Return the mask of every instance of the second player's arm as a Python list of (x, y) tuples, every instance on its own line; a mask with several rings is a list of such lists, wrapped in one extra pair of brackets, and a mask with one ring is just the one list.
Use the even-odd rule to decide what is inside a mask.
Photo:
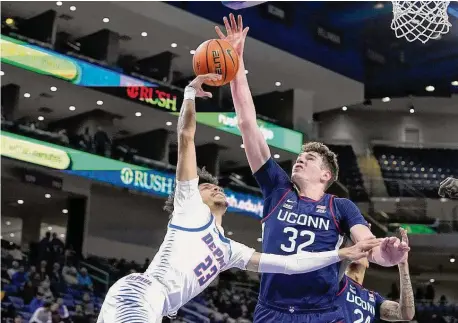
[(399, 303), (392, 301), (385, 301), (381, 304), (380, 311), (380, 319), (387, 321), (409, 321), (413, 319), (415, 312), (414, 296), (411, 282), (410, 278), (408, 262), (398, 264), (399, 269), (400, 279), (400, 299)]
[(373, 239), (362, 241), (350, 247), (337, 250), (322, 252), (303, 252), (289, 256), (260, 253), (254, 252), (246, 266), (246, 270), (264, 273), (274, 273), (291, 274), (304, 273), (314, 271), (346, 259), (354, 261), (367, 256), (368, 251), (380, 244), (380, 239)]

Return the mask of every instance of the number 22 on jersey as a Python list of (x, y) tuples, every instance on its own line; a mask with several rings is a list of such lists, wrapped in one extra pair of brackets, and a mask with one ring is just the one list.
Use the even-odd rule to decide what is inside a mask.
[[(302, 251), (306, 251), (303, 249), (314, 243), (315, 237), (315, 233), (311, 231), (307, 230), (298, 230), (293, 227), (285, 227), (283, 231), (288, 241), (280, 245), (281, 250), (285, 252), (292, 253), (298, 253)], [(298, 240), (303, 242), (297, 245)]]
[(207, 256), (204, 261), (199, 264), (194, 270), (194, 272), (198, 279), (199, 285), (202, 286), (209, 281), (212, 277), (216, 275), (218, 271), (217, 265), (213, 265), (213, 260), (211, 256)]

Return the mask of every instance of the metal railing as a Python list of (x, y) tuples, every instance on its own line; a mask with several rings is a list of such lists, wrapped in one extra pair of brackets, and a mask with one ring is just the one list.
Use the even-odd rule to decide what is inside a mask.
[(83, 261), (80, 263), (81, 267), (85, 267), (88, 269), (88, 273), (91, 278), (92, 279), (100, 283), (105, 287), (105, 291), (107, 292), (110, 286), (110, 276), (108, 272), (94, 266), (86, 262)]

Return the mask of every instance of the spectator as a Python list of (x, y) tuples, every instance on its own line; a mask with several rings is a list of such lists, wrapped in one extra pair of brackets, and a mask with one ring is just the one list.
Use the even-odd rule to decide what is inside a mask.
[(84, 266), (82, 269), (81, 267), (80, 273), (78, 273), (77, 277), (78, 281), (78, 285), (79, 285), (92, 290), (92, 288), (93, 284), (91, 279), (86, 268)]
[(100, 125), (99, 127), (98, 125), (96, 133), (94, 135), (94, 143), (95, 153), (99, 155), (106, 156), (108, 156), (109, 144), (110, 146), (111, 141), (108, 135), (103, 129)]
[(65, 266), (64, 266), (62, 271), (62, 275), (65, 282), (70, 285), (77, 285), (78, 283), (77, 275), (77, 271), (75, 267)]
[(143, 272), (146, 271), (149, 266), (150, 262), (150, 259), (148, 258), (146, 258), (144, 263), (142, 267), (142, 270)]
[(95, 309), (90, 297), (91, 296), (87, 293), (84, 293), (82, 298), (83, 302), (82, 304), (83, 308), (84, 315), (89, 316), (91, 316), (95, 314)]
[(93, 150), (93, 142), (88, 127), (85, 127), (83, 131), (78, 137), (78, 146), (87, 151), (92, 152)]
[(66, 129), (62, 129), (57, 132), (57, 133), (59, 137), (60, 141), (66, 145), (70, 144), (69, 143), (69, 140), (68, 135)]
[(69, 312), (67, 307), (64, 303), (62, 298), (58, 298), (56, 303), (58, 307), (58, 312), (61, 319), (65, 320), (69, 318)]
[(64, 243), (58, 238), (57, 233), (53, 233), (52, 235), (52, 239), (50, 243), (51, 245), (51, 249), (54, 253), (59, 255), (63, 254), (64, 248)]
[(45, 237), (40, 241), (39, 246), (39, 259), (47, 259), (50, 251), (51, 234), (48, 230), (48, 232), (46, 232)]
[(20, 314), (16, 314), (14, 318), (14, 319), (13, 323), (22, 323), (24, 322), (22, 316)]
[(51, 302), (46, 302), (40, 307), (35, 310), (29, 322), (32, 323), (47, 323), (51, 322), (52, 318), (51, 313)]
[(46, 260), (42, 260), (40, 263), (40, 267), (38, 273), (40, 275), (40, 279), (41, 281), (45, 280), (48, 275), (47, 265), (47, 261)]
[(439, 304), (442, 306), (446, 306), (448, 303), (447, 299), (445, 295), (443, 295), (440, 297)]
[(62, 274), (60, 270), (60, 264), (56, 262), (53, 265), (53, 269), (50, 276), (51, 283), (55, 283), (57, 284), (61, 282), (62, 280)]
[(45, 300), (53, 300), (54, 298), (53, 294), (50, 288), (50, 283), (49, 278), (48, 278), (43, 281), (42, 281), (38, 290), (43, 296)]
[(31, 281), (27, 281), (24, 286), (20, 289), (20, 295), (23, 299), (24, 300), (24, 304), (30, 304), (34, 297), (36, 292), (36, 288), (34, 288)]
[(425, 297), (425, 299), (431, 303), (434, 301), (435, 297), (435, 292), (434, 288), (432, 284), (428, 284), (426, 288)]
[(17, 261), (13, 261), (12, 263), (12, 267), (7, 270), (7, 272), (10, 278), (11, 279), (15, 273), (19, 270), (19, 263)]
[(20, 266), (17, 272), (13, 275), (12, 280), (12, 284), (18, 287), (20, 287), (24, 285), (27, 280), (27, 273), (25, 273), (25, 271), (24, 266)]
[(34, 273), (31, 280), (32, 284), (32, 285), (34, 288), (38, 288), (40, 285), (41, 281), (42, 281), (39, 273), (35, 273), (35, 275)]
[(32, 280), (33, 277), (36, 272), (36, 266), (30, 266), (28, 271), (26, 273), (26, 279), (28, 280)]
[(12, 250), (9, 251), (10, 254), (14, 260), (21, 262), (23, 259), (23, 254), (20, 247), (18, 246), (14, 246)]
[(76, 323), (88, 323), (88, 319), (85, 317), (82, 306), (80, 305), (76, 305), (75, 308), (75, 312), (73, 316), (72, 317), (73, 322)]

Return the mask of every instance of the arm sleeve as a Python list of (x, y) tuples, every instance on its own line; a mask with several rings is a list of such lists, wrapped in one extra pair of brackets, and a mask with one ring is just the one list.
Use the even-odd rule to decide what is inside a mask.
[(227, 267), (227, 269), (232, 268), (238, 268), (246, 271), (246, 267), (249, 261), (253, 255), (255, 251), (256, 250), (245, 245), (232, 240), (230, 240), (231, 248), (231, 254)]
[(211, 218), (211, 212), (207, 205), (203, 203), (198, 187), (199, 177), (188, 181), (177, 181), (175, 186), (174, 209), (171, 222), (172, 224), (183, 228), (192, 229), (199, 228), (207, 224)]
[(334, 206), (336, 211), (337, 219), (340, 223), (342, 232), (350, 236), (350, 229), (355, 225), (359, 224), (367, 226), (368, 224), (361, 213), (358, 207), (351, 201), (347, 199), (343, 198), (334, 198)]
[(259, 272), (266, 273), (294, 274), (311, 272), (341, 261), (337, 249), (332, 251), (314, 253), (310, 252), (303, 252), (298, 254), (286, 256), (269, 254), (261, 254), (259, 266)]
[(291, 182), (289, 177), (283, 169), (270, 157), (262, 167), (257, 171), (253, 174), (259, 185), (262, 191), (263, 195), (265, 199), (271, 195), (274, 190), (288, 187), (291, 187)]

